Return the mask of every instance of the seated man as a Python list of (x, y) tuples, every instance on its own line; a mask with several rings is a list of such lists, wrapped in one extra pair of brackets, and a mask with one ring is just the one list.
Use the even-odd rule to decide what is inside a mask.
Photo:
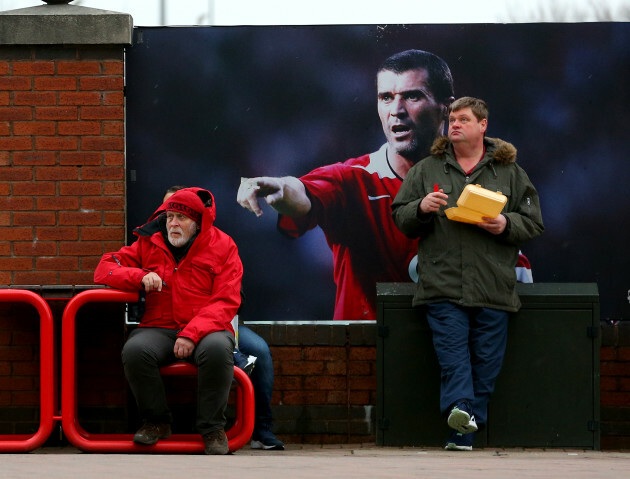
[(146, 290), (145, 310), (139, 326), (130, 335), (121, 352), (124, 370), (144, 424), (134, 436), (134, 443), (150, 445), (170, 436), (172, 416), (168, 406), (159, 368), (179, 360), (190, 361), (198, 367), (198, 397), (196, 426), (205, 441), (205, 454), (227, 454), (229, 450), (225, 430), (225, 410), (233, 377), (234, 332), (231, 323), (240, 305), (242, 266), (235, 243), (229, 236), (213, 226), (216, 210), (212, 193), (200, 188), (187, 188), (177, 192), (154, 213), (147, 224), (135, 230), (138, 240), (115, 253), (106, 253), (98, 264), (94, 276), (95, 282), (128, 291)]
[[(278, 450), (284, 450), (284, 443), (277, 438), (272, 432), (273, 420), (271, 403), (274, 380), (274, 371), (271, 351), (265, 340), (243, 324), (238, 325), (238, 349), (235, 349), (235, 365), (241, 368), (249, 375), (253, 385), (255, 394), (255, 424), (251, 444), (251, 449)], [(163, 196), (163, 202), (167, 201), (174, 193), (187, 187), (179, 185), (168, 187)]]

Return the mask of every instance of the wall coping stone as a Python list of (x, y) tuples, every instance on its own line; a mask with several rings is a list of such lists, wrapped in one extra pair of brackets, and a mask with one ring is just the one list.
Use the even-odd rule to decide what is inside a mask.
[(251, 321), (244, 321), (244, 325), (250, 328), (265, 340), (271, 346), (323, 346), (332, 347), (364, 346), (375, 347), (377, 339), (377, 326), (376, 321), (324, 321), (320, 322), (312, 321), (305, 322), (295, 321), (261, 322)]
[(0, 45), (94, 45), (113, 44), (128, 45), (132, 44), (133, 20), (129, 14), (78, 6), (61, 4), (63, 5), (46, 5), (0, 12)]

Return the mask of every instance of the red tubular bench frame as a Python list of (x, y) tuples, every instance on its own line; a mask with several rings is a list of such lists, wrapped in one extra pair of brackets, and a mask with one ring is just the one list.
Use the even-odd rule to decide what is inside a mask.
[[(88, 303), (130, 303), (138, 301), (138, 293), (133, 293), (110, 289), (96, 289), (82, 292), (72, 298), (68, 303), (64, 311), (62, 321), (62, 393), (61, 402), (63, 430), (70, 443), (84, 451), (116, 453), (201, 453), (204, 449), (204, 442), (199, 434), (174, 434), (152, 446), (138, 445), (132, 441), (133, 434), (94, 434), (86, 432), (79, 424), (77, 414), (76, 323), (76, 316), (80, 308)], [(249, 377), (241, 369), (234, 367), (234, 377), (236, 384), (236, 421), (226, 433), (230, 452), (238, 450), (249, 441), (254, 428), (254, 391)], [(185, 363), (177, 363), (161, 369), (162, 374), (171, 375), (183, 375), (196, 374), (196, 367)]]
[(0, 452), (28, 452), (40, 447), (49, 437), (56, 421), (61, 418), (53, 415), (57, 405), (57, 399), (55, 387), (55, 369), (53, 317), (50, 307), (42, 297), (28, 290), (14, 289), (1, 289), (0, 294), (0, 302), (7, 303), (26, 303), (31, 305), (37, 310), (40, 320), (40, 424), (36, 433), (32, 435), (13, 434), (5, 435), (0, 435)]

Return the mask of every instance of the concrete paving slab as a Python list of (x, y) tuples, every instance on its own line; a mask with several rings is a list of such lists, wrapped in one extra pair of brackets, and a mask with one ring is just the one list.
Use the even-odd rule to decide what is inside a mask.
[(574, 450), (479, 449), (471, 452), (457, 452), (426, 448), (393, 448), (359, 444), (326, 446), (306, 445), (288, 445), (286, 451), (257, 451), (245, 448), (230, 456), (110, 454), (83, 453), (71, 447), (57, 448), (43, 448), (27, 454), (0, 454), (0, 476), (7, 479), (56, 478), (71, 479), (127, 479), (195, 478), (284, 479), (313, 478), (321, 479), (386, 478), (433, 478), (536, 479), (541, 478), (602, 479), (627, 477), (630, 470), (630, 452), (609, 452)]

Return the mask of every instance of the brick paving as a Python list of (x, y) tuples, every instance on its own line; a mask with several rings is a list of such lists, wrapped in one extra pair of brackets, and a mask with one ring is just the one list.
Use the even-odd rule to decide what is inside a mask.
[(630, 452), (566, 450), (480, 449), (470, 452), (454, 452), (431, 448), (397, 448), (358, 444), (321, 446), (311, 445), (288, 445), (286, 451), (256, 451), (244, 448), (229, 456), (177, 455), (133, 455), (82, 453), (71, 447), (47, 447), (25, 454), (0, 454), (0, 476), (5, 479), (58, 478), (68, 479), (183, 478), (293, 479), (300, 478), (336, 479), (357, 478), (365, 479), (392, 478), (468, 478), (500, 479), (575, 478), (601, 479), (627, 477), (630, 466)]

